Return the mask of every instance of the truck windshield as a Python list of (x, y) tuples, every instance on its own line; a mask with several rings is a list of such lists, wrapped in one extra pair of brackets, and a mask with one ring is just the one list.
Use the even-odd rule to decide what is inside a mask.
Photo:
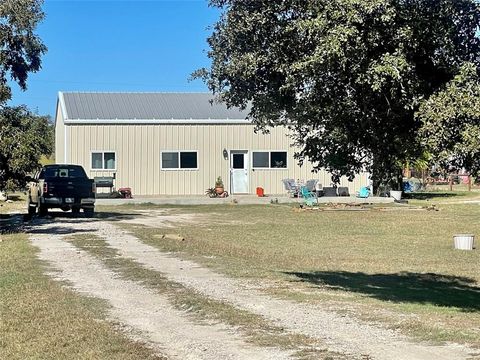
[(75, 178), (86, 178), (86, 175), (82, 167), (48, 167), (41, 171), (40, 178), (66, 178), (70, 179)]

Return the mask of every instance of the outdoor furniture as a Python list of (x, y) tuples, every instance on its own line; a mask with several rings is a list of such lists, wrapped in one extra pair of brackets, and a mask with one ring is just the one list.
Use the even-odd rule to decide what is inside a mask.
[(370, 190), (369, 187), (362, 187), (359, 192), (357, 192), (356, 196), (360, 198), (368, 198), (370, 194)]
[(318, 203), (316, 194), (314, 192), (307, 190), (309, 189), (305, 186), (302, 186), (300, 189), (300, 196), (304, 198), (305, 200), (305, 204), (308, 206), (312, 206), (317, 203)]
[(283, 179), (282, 181), (284, 185), (285, 190), (293, 197), (298, 196), (298, 187), (294, 180), (295, 179)]
[(323, 187), (323, 192), (325, 197), (336, 197), (337, 195), (337, 188), (335, 187)]
[(94, 181), (96, 188), (102, 188), (100, 187), (109, 188), (109, 192), (112, 193), (112, 191), (114, 184), (114, 177), (94, 177)]
[(310, 179), (312, 180), (307, 180), (305, 187), (311, 192), (315, 192), (315, 188), (318, 181), (317, 179)]
[(321, 183), (317, 182), (315, 186), (315, 191), (317, 195), (317, 197), (320, 197), (324, 195), (323, 186)]
[(346, 197), (350, 196), (348, 187), (338, 187), (338, 196), (342, 196)]

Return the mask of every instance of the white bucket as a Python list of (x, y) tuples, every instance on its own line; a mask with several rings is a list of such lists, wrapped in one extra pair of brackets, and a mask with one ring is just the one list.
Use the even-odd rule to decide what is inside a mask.
[(454, 242), (454, 247), (455, 249), (464, 250), (473, 250), (474, 242), (474, 235), (472, 234), (458, 234), (453, 236)]
[(394, 200), (399, 201), (401, 200), (402, 195), (402, 191), (397, 191), (391, 190), (390, 193), (390, 198), (391, 196)]

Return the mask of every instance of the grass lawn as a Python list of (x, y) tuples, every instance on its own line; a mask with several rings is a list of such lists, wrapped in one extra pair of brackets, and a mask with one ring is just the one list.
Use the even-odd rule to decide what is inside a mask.
[[(463, 204), (462, 201), (478, 198), (478, 193), (427, 193), (409, 200), (415, 206), (437, 205), (438, 211), (389, 206), (362, 211), (302, 211), (286, 205), (248, 206), (236, 205), (165, 207), (151, 205), (99, 207), (97, 217), (113, 221), (141, 216), (136, 210), (168, 209), (169, 213), (192, 214), (194, 223), (172, 223), (172, 228), (158, 228), (121, 223), (117, 224), (131, 230), (144, 241), (162, 250), (176, 252), (178, 256), (192, 259), (231, 276), (248, 278), (266, 286), (264, 290), (277, 296), (299, 301), (318, 302), (320, 306), (363, 319), (377, 321), (423, 340), (464, 342), (480, 347), (480, 251), (460, 251), (452, 249), (452, 235), (458, 233), (473, 233), (480, 237), (480, 204)], [(111, 323), (105, 320), (107, 305), (103, 302), (77, 295), (43, 273), (48, 267), (35, 258), (35, 247), (30, 245), (24, 233), (1, 234), (0, 256), (0, 358), (103, 358), (142, 359), (154, 357), (152, 350), (139, 343), (130, 340)], [(290, 338), (259, 318), (205, 298), (165, 279), (160, 274), (146, 270), (131, 261), (120, 258), (98, 238), (75, 238), (74, 243), (99, 257), (122, 277), (139, 280), (158, 291), (168, 294), (178, 308), (191, 308), (200, 318), (222, 321), (237, 327), (254, 343), (288, 348), (298, 343), (312, 346), (311, 339)], [(25, 200), (20, 195), (15, 201), (0, 208), (2, 226), (12, 218), (7, 214), (18, 210), (25, 214)], [(182, 234), (187, 240), (181, 241), (153, 236), (168, 233)]]
[(161, 359), (152, 350), (139, 343), (130, 340), (120, 332), (116, 330), (114, 325), (105, 321), (106, 304), (97, 300), (76, 295), (42, 273), (45, 267), (35, 256), (35, 248), (30, 245), (25, 234), (5, 234), (1, 235), (0, 249), (0, 359), (154, 359)]
[[(232, 205), (177, 207), (171, 211), (179, 213), (199, 214), (202, 220), (195, 224), (173, 224), (174, 228), (160, 229), (145, 226), (125, 225), (144, 241), (166, 251), (178, 252), (180, 256), (193, 259), (232, 276), (252, 278), (271, 284), (269, 291), (281, 296), (301, 301), (318, 301), (331, 308), (346, 312), (358, 317), (380, 321), (424, 340), (467, 342), (480, 347), (480, 251), (459, 251), (452, 248), (452, 235), (458, 233), (472, 233), (480, 235), (480, 204), (448, 204), (449, 199), (442, 198), (438, 211), (415, 210), (395, 207), (365, 211), (299, 211), (290, 206), (281, 205), (259, 206), (246, 206)], [(186, 241), (160, 239), (153, 234), (178, 233), (186, 237)], [(130, 212), (134, 209), (161, 208), (153, 206), (120, 207), (114, 211)], [(432, 201), (414, 200), (415, 205), (429, 205)]]
[(210, 299), (189, 288), (168, 280), (160, 273), (146, 268), (134, 261), (120, 256), (118, 251), (108, 246), (105, 240), (90, 234), (76, 234), (67, 239), (74, 245), (103, 261), (106, 266), (117, 273), (121, 277), (128, 280), (137, 281), (164, 296), (168, 297), (170, 302), (178, 309), (191, 315), (191, 320), (201, 323), (221, 322), (227, 324), (236, 329), (245, 337), (247, 341), (259, 346), (273, 346), (284, 349), (294, 351), (299, 359), (344, 359), (341, 354), (332, 353), (322, 349), (322, 344), (316, 340), (300, 334), (285, 333), (284, 329), (271, 324), (262, 317), (236, 308), (232, 305), (223, 302)]

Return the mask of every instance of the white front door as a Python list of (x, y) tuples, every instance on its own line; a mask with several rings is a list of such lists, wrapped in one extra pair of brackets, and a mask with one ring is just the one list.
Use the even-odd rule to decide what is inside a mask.
[(246, 194), (249, 192), (248, 175), (248, 151), (240, 150), (232, 150), (230, 153), (230, 161), (231, 183), (231, 194)]

